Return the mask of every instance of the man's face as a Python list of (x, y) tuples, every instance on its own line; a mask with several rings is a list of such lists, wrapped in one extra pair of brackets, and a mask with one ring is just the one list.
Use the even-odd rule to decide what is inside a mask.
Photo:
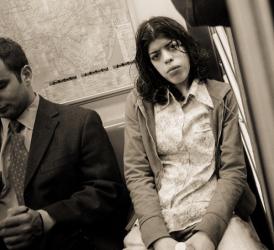
[(4, 118), (15, 119), (25, 110), (30, 103), (29, 96), (29, 91), (27, 85), (25, 81), (19, 82), (15, 74), (7, 68), (0, 58), (0, 118)]

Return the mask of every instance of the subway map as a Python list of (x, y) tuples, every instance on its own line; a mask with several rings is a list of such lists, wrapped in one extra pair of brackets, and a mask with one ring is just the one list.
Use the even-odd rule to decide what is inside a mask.
[(135, 75), (133, 61), (135, 50), (134, 33), (126, 0), (68, 0), (64, 1), (50, 0), (1, 0), (0, 17), (0, 36), (9, 37), (20, 43), (25, 50), (33, 70), (33, 88), (43, 96), (55, 102), (63, 103), (76, 102), (83, 99), (117, 90), (124, 87), (132, 85)]

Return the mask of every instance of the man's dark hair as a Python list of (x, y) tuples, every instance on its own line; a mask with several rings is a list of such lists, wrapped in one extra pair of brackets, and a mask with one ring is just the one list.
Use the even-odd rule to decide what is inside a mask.
[(194, 79), (204, 80), (207, 78), (208, 70), (207, 64), (208, 54), (206, 50), (200, 47), (196, 41), (191, 37), (183, 26), (176, 21), (168, 17), (158, 16), (143, 22), (138, 28), (136, 36), (136, 51), (135, 60), (139, 75), (136, 84), (137, 90), (142, 97), (146, 100), (153, 103), (165, 104), (167, 100), (166, 96), (167, 88), (172, 92), (176, 99), (180, 100), (184, 99), (180, 91), (164, 78), (159, 73), (154, 67), (151, 62), (148, 51), (149, 44), (157, 38), (163, 37), (178, 41), (182, 44), (188, 55), (190, 60), (190, 70), (188, 80), (189, 87)]
[(29, 64), (28, 60), (21, 46), (16, 42), (9, 38), (0, 37), (0, 58), (8, 69), (13, 72), (16, 76), (19, 82), (21, 82), (21, 70), (24, 66)]

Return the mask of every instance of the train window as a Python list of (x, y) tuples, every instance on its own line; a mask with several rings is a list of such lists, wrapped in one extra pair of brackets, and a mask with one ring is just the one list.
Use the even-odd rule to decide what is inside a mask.
[[(274, 228), (273, 224), (274, 206), (274, 169), (273, 165), (274, 159), (274, 97), (274, 70), (274, 57), (273, 16), (274, 2), (269, 0), (255, 1), (244, 0), (240, 1), (234, 0), (210, 0), (206, 1), (200, 0), (184, 1), (176, 0), (172, 0), (176, 8), (186, 19), (191, 24), (195, 26), (208, 25), (213, 26), (209, 28), (214, 45), (217, 52), (216, 59), (221, 69), (223, 79), (230, 83), (232, 87), (239, 104), (240, 114), (240, 125), (244, 144), (252, 178), (254, 182), (254, 186), (257, 191), (259, 204), (261, 208), (260, 216), (255, 219), (258, 223), (260, 237), (264, 238), (263, 240), (270, 249), (273, 249), (274, 241)], [(260, 225), (261, 217), (265, 217), (266, 225)], [(227, 27), (217, 26), (219, 25), (224, 25)]]
[(243, 81), (239, 70), (239, 66), (235, 49), (235, 45), (233, 39), (230, 28), (225, 28), (220, 26), (218, 27), (213, 27), (209, 28), (214, 43), (218, 52), (219, 59), (219, 63), (223, 73), (223, 80), (230, 83), (239, 105), (239, 123), (241, 131), (241, 135), (247, 159), (248, 179), (249, 184), (255, 192), (258, 200), (258, 206), (253, 215), (251, 217), (261, 239), (266, 245), (270, 245), (270, 237), (269, 230), (266, 229), (265, 225), (262, 226), (261, 221), (267, 221), (267, 215), (268, 210), (265, 199), (267, 199), (263, 193), (262, 189), (263, 189), (262, 173), (260, 165), (256, 164), (254, 150), (256, 153), (256, 147), (255, 150), (253, 144), (254, 138), (250, 137), (251, 132), (250, 119), (247, 118), (251, 115), (247, 106), (245, 93), (242, 85)]
[(261, 195), (263, 202), (272, 241), (274, 245), (274, 229), (273, 225), (274, 205), (274, 173), (273, 164), (274, 158), (273, 154), (274, 150), (274, 113), (273, 109), (274, 103), (274, 86), (273, 82), (274, 74), (274, 61), (273, 16), (273, 2), (269, 1), (239, 1), (229, 0), (227, 3), (231, 20), (230, 47), (235, 47), (234, 54), (234, 65), (236, 65), (236, 77), (243, 95), (245, 99), (243, 105), (245, 112), (254, 155), (254, 162), (256, 162), (256, 170), (261, 190)]

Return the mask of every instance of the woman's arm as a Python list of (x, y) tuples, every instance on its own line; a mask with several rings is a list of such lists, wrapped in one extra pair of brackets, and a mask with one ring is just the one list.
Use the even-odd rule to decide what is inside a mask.
[(153, 243), (160, 238), (169, 237), (169, 235), (163, 218), (161, 212), (160, 204), (154, 180), (154, 176), (149, 163), (143, 143), (142, 136), (147, 136), (140, 133), (140, 123), (139, 119), (144, 119), (140, 116), (140, 112), (136, 107), (136, 95), (132, 92), (127, 99), (125, 117), (126, 121), (125, 136), (124, 161), (125, 175), (126, 182), (133, 202), (135, 211), (139, 220), (143, 240), (147, 248)]
[(224, 110), (222, 126), (222, 130), (219, 149), (220, 165), (218, 173), (218, 183), (215, 191), (206, 213), (203, 217), (202, 221), (195, 226), (195, 230), (204, 232), (214, 243), (217, 246), (222, 237), (227, 225), (233, 214), (233, 212), (246, 184), (246, 172), (243, 148), (241, 140), (238, 122), (238, 108), (237, 103), (232, 91), (231, 89), (225, 96), (224, 105), (225, 106)]

